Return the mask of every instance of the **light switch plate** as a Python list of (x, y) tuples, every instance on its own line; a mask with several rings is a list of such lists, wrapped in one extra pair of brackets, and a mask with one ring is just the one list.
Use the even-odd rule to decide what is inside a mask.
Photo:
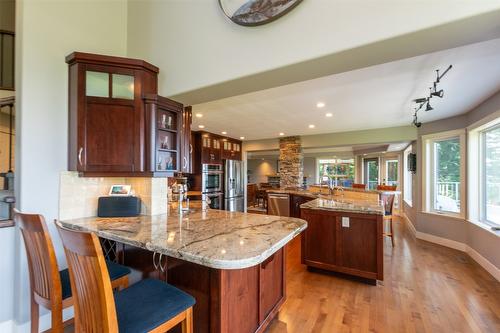
[(350, 222), (349, 217), (342, 217), (342, 227), (344, 227), (349, 228), (350, 226)]

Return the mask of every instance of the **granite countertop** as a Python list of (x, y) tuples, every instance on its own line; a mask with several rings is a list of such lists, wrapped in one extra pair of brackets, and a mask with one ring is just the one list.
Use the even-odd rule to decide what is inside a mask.
[(380, 215), (384, 215), (384, 207), (381, 203), (377, 203), (372, 201), (363, 200), (343, 199), (319, 198), (303, 204), (300, 207), (304, 209), (320, 210), (335, 211), (353, 213), (371, 214)]
[(170, 207), (168, 214), (127, 218), (105, 218), (93, 217), (62, 221), (63, 226), (71, 229), (95, 232), (101, 237), (113, 240), (205, 266), (218, 269), (239, 269), (254, 266), (262, 262), (300, 233), (307, 227), (307, 222), (298, 218), (294, 218), (243, 213), (209, 209), (204, 211), (192, 204), (189, 213), (179, 214), (176, 209)]
[(312, 198), (319, 198), (327, 195), (324, 194), (316, 193), (313, 193), (307, 190), (303, 190), (299, 189), (295, 190), (287, 189), (268, 189), (267, 192), (268, 193), (288, 194), (300, 195), (301, 196)]

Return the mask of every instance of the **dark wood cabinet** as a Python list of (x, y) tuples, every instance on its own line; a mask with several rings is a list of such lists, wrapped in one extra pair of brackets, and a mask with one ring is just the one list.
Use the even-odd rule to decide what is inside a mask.
[(301, 217), (301, 211), (300, 206), (304, 203), (314, 200), (316, 198), (312, 198), (304, 196), (292, 194), (290, 194), (290, 217), (294, 217), (299, 218)]
[(383, 237), (382, 233), (383, 219), (382, 215), (338, 212), (319, 210), (301, 209), (301, 217), (308, 222), (308, 227), (304, 232), (302, 238), (302, 263), (308, 266), (357, 276), (369, 279), (373, 281), (383, 280)]
[(181, 147), (182, 119), (183, 106), (179, 103), (155, 94), (146, 94), (144, 98), (146, 117), (146, 133), (150, 134), (145, 140), (147, 168), (145, 169), (156, 176), (167, 176), (174, 172), (180, 171), (181, 163), (181, 156), (180, 151)]
[(241, 155), (241, 141), (236, 140), (231, 138), (225, 138), (227, 137), (223, 138), (222, 139), (222, 159), (237, 160), (241, 160), (242, 156)]
[(75, 52), (66, 58), (69, 68), (69, 157), (68, 170), (78, 171), (85, 176), (168, 176), (178, 171), (184, 166), (181, 153), (185, 129), (183, 125), (184, 117), (182, 104), (170, 100), (157, 95), (157, 76), (159, 71), (157, 67), (142, 60)]
[(165, 256), (161, 257), (153, 252), (118, 243), (120, 262), (134, 269), (131, 283), (147, 278), (159, 279), (167, 282), (187, 292), (197, 300), (193, 309), (194, 323), (194, 332), (199, 333), (217, 332), (224, 333), (263, 333), (277, 314), (286, 297), (285, 267), (286, 267), (284, 248), (280, 249), (260, 264), (245, 269), (216, 269), (174, 258)]

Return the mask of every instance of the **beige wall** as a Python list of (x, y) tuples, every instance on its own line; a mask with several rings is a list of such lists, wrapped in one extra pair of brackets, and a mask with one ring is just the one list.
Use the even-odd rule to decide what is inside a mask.
[(277, 165), (278, 157), (265, 157), (267, 158), (251, 159), (247, 159), (247, 168), (250, 172), (249, 177), (249, 183), (264, 183), (268, 181), (267, 176), (270, 175), (276, 175), (277, 171)]
[[(41, 213), (46, 217), (61, 265), (65, 266), (64, 256), (57, 232), (50, 221), (58, 217), (59, 178), (60, 172), (67, 169), (67, 148), (68, 80), (67, 65), (64, 60), (65, 56), (76, 50), (81, 51), (125, 56), (127, 36), (127, 4), (125, 0), (110, 0), (98, 1), (76, 0), (61, 1), (53, 0), (25, 0), (17, 2), (16, 42), (16, 93), (18, 114), (16, 119), (17, 137), (17, 158), (16, 158), (18, 206), (23, 211)], [(14, 285), (0, 286), (14, 291), (15, 309), (14, 317), (17, 323), (22, 324), (29, 319), (28, 275), (22, 239), (17, 238), (16, 257)], [(45, 316), (41, 326), (42, 330), (47, 328), (47, 319)], [(0, 322), (13, 317), (6, 314), (7, 317), (0, 317)], [(6, 271), (14, 271), (11, 267)]]
[(473, 110), (466, 114), (429, 123), (423, 124), (418, 133), (418, 141), (413, 146), (413, 152), (417, 152), (417, 172), (414, 178), (413, 197), (413, 207), (409, 207), (405, 202), (405, 213), (415, 227), (417, 231), (423, 233), (439, 237), (464, 244), (472, 248), (494, 265), (500, 270), (500, 242), (499, 231), (496, 236), (492, 231), (485, 229), (463, 219), (454, 218), (432, 214), (422, 212), (422, 143), (421, 136), (423, 135), (442, 132), (450, 130), (465, 128), (484, 117), (500, 110), (500, 92), (498, 92)]

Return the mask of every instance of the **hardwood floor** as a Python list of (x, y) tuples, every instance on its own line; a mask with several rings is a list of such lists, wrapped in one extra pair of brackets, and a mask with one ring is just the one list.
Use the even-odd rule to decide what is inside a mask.
[(391, 248), (390, 239), (385, 239), (384, 258), (384, 281), (375, 286), (369, 285), (337, 275), (310, 272), (300, 264), (300, 241), (299, 236), (291, 242), (287, 249), (287, 299), (278, 316), (269, 327), (266, 333), (349, 332), (500, 332), (500, 284), (495, 279), (464, 253), (420, 240), (416, 240), (403, 224), (402, 220), (396, 217), (394, 221), (396, 248)]

